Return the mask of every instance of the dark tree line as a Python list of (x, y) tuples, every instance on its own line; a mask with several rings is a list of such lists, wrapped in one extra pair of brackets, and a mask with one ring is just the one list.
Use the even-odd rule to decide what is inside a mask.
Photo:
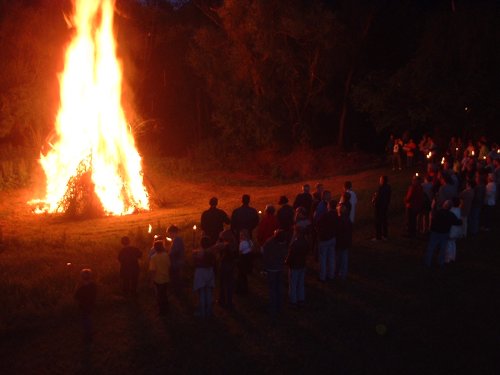
[[(417, 135), (426, 132), (471, 136), (481, 133), (498, 138), (500, 33), (498, 7), (494, 1), (478, 0), (433, 1), (335, 0), (198, 0), (170, 2), (163, 0), (117, 0), (115, 19), (120, 56), (123, 61), (125, 78), (124, 97), (129, 118), (141, 144), (148, 145), (146, 151), (162, 154), (178, 154), (198, 148), (226, 152), (278, 146), (287, 149), (303, 145), (315, 147), (329, 145), (370, 147), (379, 134), (409, 130)], [(68, 0), (27, 0), (14, 2), (0, 0), (0, 144), (40, 149), (52, 129), (59, 102), (57, 75), (62, 69), (64, 50), (72, 31), (66, 27), (63, 14), (71, 10)]]

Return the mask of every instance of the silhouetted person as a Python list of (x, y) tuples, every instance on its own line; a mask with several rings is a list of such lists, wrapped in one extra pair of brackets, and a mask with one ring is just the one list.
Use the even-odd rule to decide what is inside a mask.
[(164, 316), (168, 313), (169, 307), (167, 289), (170, 279), (169, 275), (170, 267), (170, 258), (164, 246), (163, 241), (159, 240), (154, 242), (154, 254), (151, 256), (149, 266), (150, 276), (156, 290), (157, 299), (160, 316)]
[(442, 207), (436, 211), (432, 218), (430, 230), (430, 235), (426, 253), (425, 256), (425, 266), (430, 267), (432, 263), (433, 254), (435, 249), (439, 247), (439, 253), (438, 262), (439, 266), (444, 266), (446, 251), (450, 230), (453, 225), (462, 225), (462, 221), (455, 216), (450, 210), (451, 206), (451, 201), (445, 201)]
[(142, 256), (142, 252), (138, 248), (131, 246), (129, 237), (125, 236), (121, 238), (121, 243), (123, 247), (119, 253), (118, 258), (120, 265), (120, 275), (122, 279), (122, 288), (125, 296), (133, 296), (136, 294), (139, 274), (140, 273), (139, 260)]
[(95, 305), (97, 293), (97, 287), (92, 278), (92, 269), (82, 269), (80, 273), (81, 280), (75, 292), (74, 297), (78, 303), (80, 311), (83, 330), (83, 338), (85, 342), (90, 343), (92, 340), (92, 313)]
[(270, 300), (270, 311), (271, 317), (274, 322), (281, 309), (282, 289), (282, 272), (287, 252), (286, 233), (282, 230), (278, 229), (273, 236), (263, 245), (263, 269), (267, 272)]
[(278, 203), (281, 207), (277, 210), (277, 216), (279, 228), (285, 231), (287, 236), (287, 245), (291, 241), (294, 222), (295, 216), (295, 211), (292, 206), (288, 204), (288, 198), (285, 196), (281, 196)]
[(216, 252), (219, 254), (219, 272), (220, 285), (219, 298), (218, 302), (221, 307), (231, 309), (233, 308), (232, 298), (234, 286), (234, 275), (238, 253), (238, 244), (231, 230), (224, 230), (220, 235), (219, 241), (215, 247)]
[(296, 197), (293, 204), (293, 208), (296, 210), (299, 206), (304, 208), (306, 212), (305, 213), (308, 217), (312, 214), (312, 210), (313, 198), (310, 192), (310, 185), (308, 184), (304, 184), (302, 188), (302, 193), (299, 193)]
[(237, 238), (239, 238), (240, 232), (241, 230), (246, 229), (248, 232), (249, 238), (252, 238), (252, 232), (257, 226), (259, 222), (259, 216), (256, 209), (249, 206), (250, 200), (250, 196), (246, 194), (242, 196), (242, 206), (234, 210), (231, 217), (231, 229)]
[(405, 198), (406, 215), (407, 231), (407, 236), (411, 237), (415, 237), (417, 232), (417, 216), (423, 210), (424, 194), (425, 194), (422, 187), (420, 178), (416, 176), (412, 177), (412, 182), (407, 191)]
[(309, 248), (309, 244), (305, 236), (305, 231), (303, 227), (295, 225), (294, 230), (294, 238), (289, 247), (288, 254), (286, 258), (286, 264), (289, 268), (289, 300), (291, 305), (295, 307), (299, 307), (303, 305), (305, 301), (305, 276), (306, 256)]
[(275, 230), (278, 229), (279, 223), (278, 225), (278, 220), (275, 214), (275, 209), (273, 205), (266, 205), (263, 216), (258, 226), (257, 231), (257, 239), (260, 246), (262, 246), (269, 238), (273, 236)]
[(170, 225), (167, 230), (167, 238), (171, 240), (171, 245), (169, 253), (170, 263), (170, 282), (173, 290), (178, 296), (181, 291), (182, 287), (182, 272), (184, 267), (185, 257), (185, 248), (183, 240), (179, 235), (179, 228), (174, 225)]
[(386, 240), (388, 237), (388, 212), (391, 196), (391, 188), (388, 183), (388, 176), (381, 176), (379, 179), (379, 187), (377, 192), (373, 195), (372, 199), (372, 203), (374, 207), (375, 215), (375, 225), (376, 237), (371, 240), (375, 241), (383, 239)]
[(211, 239), (207, 237), (202, 237), (200, 241), (201, 247), (193, 252), (193, 259), (195, 267), (195, 270), (193, 286), (193, 290), (199, 294), (199, 313), (202, 318), (207, 318), (212, 316), (213, 294), (213, 290), (215, 286), (215, 277), (214, 273), (215, 261), (215, 256), (210, 246)]
[(212, 197), (209, 202), (210, 208), (202, 213), (201, 220), (201, 228), (205, 236), (209, 237), (213, 244), (218, 240), (220, 234), (224, 229), (224, 224), (230, 224), (230, 220), (226, 212), (221, 209), (217, 208), (218, 200), (216, 197)]

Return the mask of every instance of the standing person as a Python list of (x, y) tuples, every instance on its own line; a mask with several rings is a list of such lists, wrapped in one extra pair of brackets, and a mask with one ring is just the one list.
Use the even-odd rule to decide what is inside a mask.
[(218, 239), (220, 234), (224, 229), (224, 224), (230, 224), (230, 220), (226, 212), (221, 209), (217, 208), (218, 203), (218, 199), (216, 197), (212, 197), (209, 201), (209, 209), (204, 211), (201, 216), (201, 228), (204, 235), (210, 238), (213, 245)]
[(442, 267), (445, 261), (445, 257), (449, 234), (452, 225), (460, 225), (463, 223), (454, 214), (450, 212), (451, 205), (451, 201), (445, 201), (441, 209), (440, 207), (433, 216), (431, 224), (429, 240), (424, 260), (426, 267), (431, 267), (434, 250), (439, 247), (438, 265)]
[(179, 235), (179, 228), (174, 225), (170, 225), (167, 229), (166, 235), (170, 239), (172, 243), (169, 254), (170, 260), (170, 279), (173, 291), (177, 294), (181, 293), (182, 285), (182, 272), (184, 267), (185, 257), (185, 248), (184, 243), (182, 239)]
[(215, 286), (215, 277), (214, 273), (215, 259), (212, 249), (210, 249), (211, 244), (211, 240), (209, 237), (203, 236), (200, 241), (201, 247), (193, 251), (193, 259), (195, 267), (193, 290), (194, 291), (199, 293), (199, 316), (204, 319), (212, 316), (212, 310), (213, 298), (212, 293)]
[(393, 148), (392, 165), (392, 170), (395, 171), (396, 169), (400, 171), (402, 168), (402, 156), (401, 158), (402, 152), (403, 142), (400, 138), (396, 138), (394, 142)]
[(244, 295), (248, 293), (248, 276), (251, 272), (252, 268), (252, 250), (253, 244), (250, 238), (246, 229), (242, 229), (240, 233), (238, 265), (238, 273), (236, 291), (239, 293)]
[(339, 268), (338, 275), (341, 280), (345, 281), (348, 271), (348, 252), (352, 245), (352, 224), (350, 220), (348, 212), (348, 208), (343, 204), (339, 204), (337, 207), (338, 221), (338, 226), (336, 242), (336, 249), (339, 256)]
[(288, 204), (288, 198), (285, 196), (281, 196), (278, 203), (281, 207), (277, 210), (277, 216), (279, 228), (283, 230), (287, 233), (287, 244), (291, 240), (294, 221), (295, 211), (292, 206)]
[(273, 236), (275, 230), (278, 229), (279, 223), (278, 225), (278, 220), (275, 214), (275, 209), (273, 205), (268, 204), (265, 208), (264, 215), (261, 220), (258, 226), (257, 231), (257, 239), (260, 246), (262, 246), (269, 238)]
[(322, 198), (320, 202), (318, 203), (316, 208), (314, 212), (313, 221), (317, 222), (322, 215), (328, 211), (328, 205), (331, 199), (331, 192), (328, 190), (324, 190), (322, 194)]
[(121, 243), (123, 247), (119, 253), (118, 258), (120, 265), (120, 275), (122, 279), (122, 289), (125, 296), (135, 296), (137, 291), (138, 280), (140, 268), (139, 265), (139, 260), (142, 256), (142, 252), (138, 248), (131, 246), (129, 237), (125, 236), (121, 238)]
[(317, 183), (315, 187), (315, 191), (312, 195), (313, 199), (313, 201), (311, 209), (311, 215), (313, 215), (316, 210), (317, 206), (322, 199), (322, 197), (324, 189), (324, 185), (321, 183)]
[(169, 280), (170, 262), (170, 258), (164, 246), (164, 241), (158, 240), (154, 242), (154, 254), (151, 256), (149, 266), (150, 277), (155, 287), (159, 312), (159, 316), (164, 316), (168, 313), (169, 307), (167, 289)]
[(274, 323), (281, 308), (281, 294), (282, 284), (281, 277), (286, 255), (287, 255), (286, 233), (282, 230), (278, 229), (275, 233), (264, 245), (262, 250), (263, 254), (263, 269), (267, 272), (270, 300), (270, 313)]
[(259, 216), (255, 208), (249, 206), (250, 202), (250, 196), (245, 193), (242, 197), (242, 206), (234, 210), (231, 217), (231, 229), (234, 233), (237, 239), (239, 238), (241, 230), (246, 229), (250, 238), (252, 238), (252, 232), (257, 226), (259, 222)]
[(469, 234), (473, 236), (477, 235), (479, 233), (480, 223), (481, 210), (483, 205), (486, 193), (486, 188), (484, 178), (480, 173), (476, 172), (475, 182), (475, 186), (473, 188), (474, 192), (473, 201), (472, 199), (471, 209), (468, 221)]
[(80, 311), (83, 330), (83, 338), (84, 342), (89, 343), (92, 341), (93, 328), (92, 321), (92, 314), (95, 305), (97, 293), (97, 287), (93, 280), (92, 269), (81, 269), (80, 276), (81, 280), (75, 292), (74, 297), (78, 303)]
[(309, 216), (312, 214), (312, 210), (313, 198), (310, 192), (310, 185), (305, 183), (302, 187), (302, 193), (299, 193), (296, 197), (293, 204), (293, 208), (296, 210), (299, 207), (303, 207), (306, 211), (306, 215)]
[(388, 212), (391, 196), (391, 188), (388, 182), (388, 176), (381, 176), (379, 179), (379, 187), (377, 192), (373, 195), (372, 199), (372, 203), (374, 207), (375, 213), (375, 224), (376, 236), (371, 241), (388, 240)]
[(414, 160), (415, 152), (417, 148), (417, 146), (413, 139), (410, 139), (403, 147), (403, 149), (406, 153), (406, 164), (407, 168), (412, 168), (414, 164)]
[(493, 173), (489, 173), (487, 178), (487, 182), (485, 190), (484, 204), (483, 209), (484, 214), (483, 215), (484, 220), (483, 221), (483, 230), (490, 231), (494, 213), (494, 208), (496, 204), (496, 200), (497, 192), (496, 188), (495, 177)]
[[(462, 237), (462, 225), (453, 225), (450, 229), (449, 236), (447, 244), (445, 259), (445, 263), (455, 262), (456, 258), (456, 240)], [(461, 218), (460, 199), (456, 197), (452, 201), (452, 207), (450, 208), (450, 212), (455, 215), (456, 218), (459, 219)]]
[(219, 255), (219, 273), (220, 285), (219, 298), (218, 302), (221, 307), (229, 309), (233, 308), (232, 296), (234, 287), (234, 272), (238, 255), (238, 245), (233, 233), (231, 230), (224, 230), (220, 235), (220, 240), (215, 249)]
[(327, 276), (329, 280), (334, 280), (335, 270), (335, 250), (338, 222), (338, 217), (336, 211), (337, 202), (333, 200), (329, 202), (328, 209), (318, 220), (316, 224), (317, 233), (319, 244), (318, 243), (319, 251), (320, 267), (319, 280), (325, 283)]
[(294, 230), (294, 238), (289, 247), (288, 253), (285, 264), (289, 267), (289, 296), (290, 304), (295, 307), (302, 307), (305, 301), (305, 273), (306, 257), (309, 244), (308, 243), (305, 236), (304, 228), (298, 225), (295, 225)]
[(425, 180), (421, 185), (423, 192), (423, 200), (422, 209), (420, 213), (418, 218), (417, 218), (420, 229), (420, 233), (424, 234), (429, 231), (430, 223), (430, 214), (432, 207), (432, 203), (434, 196), (432, 179), (433, 181), (432, 175), (426, 175)]
[(467, 236), (468, 228), (468, 218), (470, 214), (473, 200), (474, 197), (473, 182), (467, 178), (466, 182), (466, 186), (464, 190), (460, 193), (461, 207), (462, 231), (462, 238), (465, 238)]
[(344, 184), (344, 192), (346, 192), (350, 194), (350, 201), (351, 207), (349, 215), (352, 224), (354, 224), (356, 207), (358, 202), (357, 196), (355, 192), (352, 189), (352, 182), (347, 180)]
[(412, 238), (416, 236), (417, 230), (417, 216), (423, 210), (424, 192), (421, 183), (420, 178), (416, 176), (412, 177), (412, 182), (408, 189), (407, 193), (405, 197), (406, 216), (407, 226), (407, 236)]

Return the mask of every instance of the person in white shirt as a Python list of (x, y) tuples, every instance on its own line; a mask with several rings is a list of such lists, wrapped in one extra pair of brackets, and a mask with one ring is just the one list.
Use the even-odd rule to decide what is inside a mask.
[(349, 214), (351, 223), (354, 223), (356, 206), (358, 201), (357, 198), (356, 194), (352, 189), (352, 182), (347, 180), (344, 184), (344, 191), (349, 193), (350, 195), (350, 202), (351, 206), (350, 215)]

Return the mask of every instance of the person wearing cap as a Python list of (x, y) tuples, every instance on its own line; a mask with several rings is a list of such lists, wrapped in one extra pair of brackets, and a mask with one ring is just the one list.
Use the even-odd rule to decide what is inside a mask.
[(119, 253), (118, 258), (120, 265), (120, 275), (122, 279), (122, 289), (125, 296), (135, 296), (137, 289), (139, 273), (140, 269), (139, 264), (139, 260), (142, 256), (142, 252), (137, 248), (130, 245), (130, 240), (128, 236), (121, 237), (121, 243), (123, 247)]
[(218, 239), (220, 234), (224, 229), (224, 224), (230, 225), (230, 220), (227, 214), (224, 210), (217, 208), (218, 203), (218, 199), (216, 197), (212, 197), (209, 201), (209, 209), (204, 211), (201, 216), (201, 228), (205, 236), (209, 237), (213, 245)]
[(424, 262), (427, 267), (431, 267), (432, 263), (433, 253), (437, 247), (439, 250), (438, 264), (442, 267), (445, 262), (445, 258), (449, 235), (450, 230), (453, 225), (462, 225), (462, 221), (455, 216), (450, 210), (452, 205), (451, 201), (448, 200), (443, 203), (443, 206), (436, 211), (432, 218), (430, 229), (430, 237), (425, 255)]
[(250, 206), (250, 197), (247, 193), (242, 196), (242, 205), (234, 210), (231, 217), (231, 229), (237, 238), (241, 237), (240, 236), (240, 231), (244, 229), (248, 231), (249, 238), (252, 238), (253, 231), (257, 226), (259, 222), (259, 217), (258, 213), (256, 209)]
[(285, 231), (281, 229), (277, 229), (274, 234), (264, 245), (262, 249), (263, 259), (263, 268), (267, 273), (269, 291), (270, 301), (269, 305), (271, 317), (274, 322), (281, 309), (282, 289), (281, 280), (282, 272), (288, 251), (287, 246), (287, 236)]
[(92, 269), (87, 268), (80, 271), (80, 281), (74, 294), (74, 298), (78, 303), (81, 315), (81, 319), (83, 330), (83, 339), (86, 343), (90, 343), (92, 340), (92, 314), (95, 305), (97, 294), (97, 287), (93, 279)]
[(185, 252), (185, 248), (183, 240), (179, 235), (179, 228), (174, 225), (170, 225), (167, 229), (166, 233), (167, 239), (171, 241), (171, 245), (169, 254), (170, 262), (170, 280), (172, 287), (173, 291), (178, 294), (182, 287), (182, 271), (184, 267)]
[(155, 251), (150, 259), (149, 266), (150, 278), (154, 285), (156, 290), (157, 299), (160, 316), (165, 316), (168, 312), (169, 306), (167, 290), (168, 284), (170, 280), (170, 258), (164, 246), (164, 241), (160, 240), (156, 240), (153, 247)]

